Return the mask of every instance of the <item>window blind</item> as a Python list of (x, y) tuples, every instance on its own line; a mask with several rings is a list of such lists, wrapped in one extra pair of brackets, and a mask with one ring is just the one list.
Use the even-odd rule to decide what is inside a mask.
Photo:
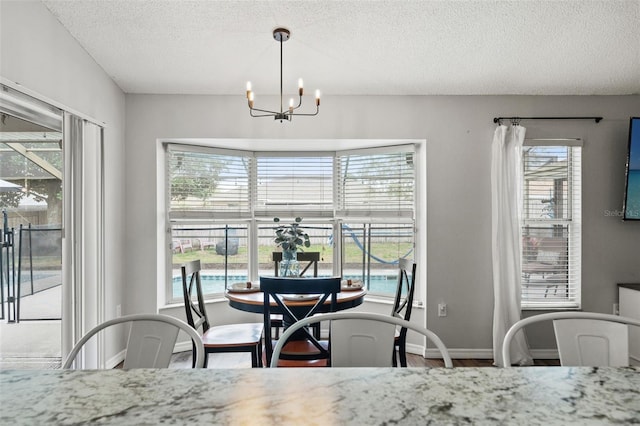
[(228, 151), (192, 146), (170, 145), (168, 149), (167, 171), (169, 194), (169, 215), (172, 220), (179, 219), (246, 218), (250, 216), (249, 181), (252, 159), (251, 155)]
[(337, 157), (337, 167), (338, 203), (337, 216), (343, 218), (362, 218), (391, 217), (413, 219), (414, 215), (415, 192), (415, 172), (413, 160), (414, 148), (411, 144), (389, 149), (373, 149), (354, 152), (340, 153)]
[(522, 204), (522, 308), (580, 308), (581, 269), (581, 147), (572, 142), (566, 143), (559, 141), (534, 141), (526, 141), (523, 149)]
[(257, 184), (255, 188), (255, 216), (282, 216), (329, 217), (333, 215), (333, 155), (323, 154), (314, 155), (310, 153), (285, 155), (278, 153), (256, 153), (256, 166)]

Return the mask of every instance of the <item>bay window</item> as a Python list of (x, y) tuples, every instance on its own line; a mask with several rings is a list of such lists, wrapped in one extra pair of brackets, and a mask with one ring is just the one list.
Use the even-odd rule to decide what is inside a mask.
[(413, 259), (415, 240), (415, 186), (414, 145), (405, 143), (387, 147), (342, 151), (297, 152), (232, 150), (211, 147), (168, 143), (164, 145), (166, 152), (166, 173), (167, 213), (172, 265), (167, 287), (167, 301), (179, 301), (182, 295), (179, 265), (189, 260), (200, 259), (203, 263), (203, 290), (209, 296), (220, 294), (233, 283), (254, 280), (275, 274), (274, 218), (278, 216), (281, 224), (302, 217), (301, 227), (310, 235), (311, 247), (303, 249), (318, 259), (317, 264), (306, 270), (305, 275), (334, 276), (363, 280), (371, 294), (393, 296), (397, 274), (397, 261), (401, 256)]

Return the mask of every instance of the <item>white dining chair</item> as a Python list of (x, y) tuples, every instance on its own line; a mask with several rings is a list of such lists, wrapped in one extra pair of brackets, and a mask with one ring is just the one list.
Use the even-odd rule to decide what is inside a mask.
[(503, 341), (502, 353), (505, 368), (511, 366), (510, 348), (512, 340), (517, 332), (530, 324), (552, 320), (561, 366), (629, 366), (629, 326), (640, 326), (640, 320), (615, 315), (589, 312), (555, 312), (537, 315), (523, 319), (515, 323), (507, 332)]
[(311, 324), (330, 320), (330, 367), (391, 367), (396, 327), (402, 327), (424, 335), (437, 346), (442, 356), (446, 368), (453, 368), (452, 361), (445, 345), (436, 334), (425, 328), (399, 318), (381, 314), (364, 312), (337, 312), (333, 313), (320, 314), (300, 320), (288, 327), (281, 337), (274, 349), (270, 367), (277, 367), (279, 355), (287, 339), (298, 330)]
[(74, 346), (63, 364), (62, 369), (69, 369), (84, 345), (95, 335), (106, 328), (120, 324), (130, 323), (130, 326), (123, 369), (146, 368), (165, 368), (169, 366), (177, 338), (180, 330), (184, 331), (193, 340), (194, 350), (194, 368), (202, 368), (205, 360), (205, 354), (203, 342), (198, 332), (184, 321), (170, 316), (159, 314), (135, 314), (109, 320), (94, 327), (81, 338)]

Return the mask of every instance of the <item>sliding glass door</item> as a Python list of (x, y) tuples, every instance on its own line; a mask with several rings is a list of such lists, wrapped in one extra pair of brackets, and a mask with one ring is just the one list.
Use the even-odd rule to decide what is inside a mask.
[(2, 85), (0, 95), (0, 240), (2, 247), (0, 266), (0, 328), (0, 368), (55, 368), (81, 333), (100, 319), (102, 276), (102, 128), (90, 122), (15, 89)]

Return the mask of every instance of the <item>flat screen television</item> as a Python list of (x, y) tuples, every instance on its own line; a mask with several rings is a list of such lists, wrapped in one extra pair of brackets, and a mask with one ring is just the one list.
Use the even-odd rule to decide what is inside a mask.
[(623, 209), (623, 220), (640, 220), (640, 117), (630, 117), (628, 152), (626, 167), (626, 182)]

